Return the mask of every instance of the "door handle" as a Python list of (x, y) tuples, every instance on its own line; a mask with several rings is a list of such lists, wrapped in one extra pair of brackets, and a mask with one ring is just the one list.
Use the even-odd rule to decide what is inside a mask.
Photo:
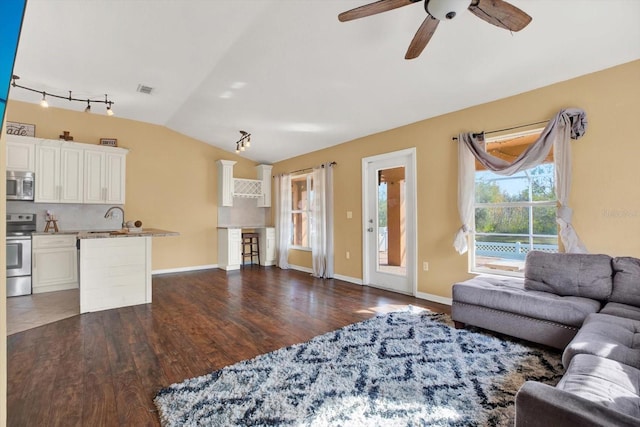
[(368, 233), (369, 232), (373, 232), (374, 231), (373, 227), (368, 227), (370, 228), (367, 228)]

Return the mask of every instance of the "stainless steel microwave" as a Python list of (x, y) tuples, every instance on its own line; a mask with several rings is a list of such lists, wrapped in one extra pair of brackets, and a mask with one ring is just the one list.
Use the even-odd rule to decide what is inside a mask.
[(34, 201), (34, 172), (10, 171), (6, 171), (6, 194), (7, 200), (19, 200)]

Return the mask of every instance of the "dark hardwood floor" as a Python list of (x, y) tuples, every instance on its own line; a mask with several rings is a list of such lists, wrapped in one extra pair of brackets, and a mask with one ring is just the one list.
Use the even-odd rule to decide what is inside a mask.
[(318, 280), (305, 273), (269, 268), (252, 267), (229, 275), (220, 269), (158, 276), (153, 277), (153, 303), (113, 310), (85, 314), (8, 336), (8, 426), (157, 426), (159, 422), (152, 400), (158, 390), (175, 382), (201, 375), (245, 359), (312, 338), (317, 335), (372, 317), (377, 312), (410, 304), (449, 313), (449, 307), (402, 295), (334, 280)]

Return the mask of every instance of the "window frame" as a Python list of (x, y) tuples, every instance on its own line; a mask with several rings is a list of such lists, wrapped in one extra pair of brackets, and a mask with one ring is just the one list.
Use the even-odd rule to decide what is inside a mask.
[[(313, 217), (311, 205), (311, 200), (313, 188), (313, 172), (306, 172), (291, 176), (291, 200), (294, 201), (294, 192), (293, 188), (294, 181), (299, 181), (301, 177), (305, 177), (308, 191), (307, 209), (293, 209), (293, 205), (291, 211), (291, 222), (290, 243), (290, 249), (293, 249), (303, 251), (311, 251), (310, 243), (312, 218)], [(295, 214), (300, 214), (306, 213), (307, 217), (307, 239), (309, 246), (298, 245), (294, 244), (295, 238), (295, 230), (293, 226), (294, 223), (293, 218)]]
[[(532, 186), (532, 178), (529, 179), (529, 201), (500, 202), (496, 203), (476, 203), (475, 185), (476, 179), (474, 175), (474, 210), (472, 227), (469, 234), (468, 269), (469, 273), (474, 274), (485, 274), (501, 276), (524, 278), (524, 270), (515, 271), (478, 267), (476, 263), (476, 236), (494, 236), (517, 237), (521, 236), (528, 241), (529, 249), (534, 244), (533, 241), (537, 238), (544, 238), (555, 237), (559, 250), (559, 234), (552, 235), (538, 234), (534, 233), (533, 210), (537, 207), (552, 207), (556, 209), (556, 220), (557, 218), (557, 194), (555, 200), (539, 201), (532, 200), (531, 190)], [(528, 223), (528, 233), (478, 233), (476, 230), (476, 212), (478, 208), (527, 208), (529, 220)], [(485, 140), (487, 144), (534, 134), (540, 134), (543, 128), (528, 131), (503, 135)], [(555, 163), (554, 170), (552, 174), (554, 189), (556, 184)], [(498, 175), (498, 179), (508, 180), (511, 177)], [(473, 175), (481, 172), (476, 170)], [(526, 170), (531, 171), (534, 167)]]

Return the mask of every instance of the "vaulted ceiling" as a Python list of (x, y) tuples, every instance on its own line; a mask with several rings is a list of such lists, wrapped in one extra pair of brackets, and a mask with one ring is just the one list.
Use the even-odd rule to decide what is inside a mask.
[[(259, 162), (274, 162), (389, 129), (558, 82), (640, 58), (640, 0), (511, 0), (513, 4), (534, 17), (530, 26), (515, 34), (491, 25), (466, 12), (449, 22), (442, 22), (427, 48), (418, 59), (404, 60), (405, 50), (425, 16), (423, 2), (355, 21), (340, 23), (337, 14), (368, 2), (357, 0), (133, 0), (127, 1), (29, 0), (14, 68), (21, 84), (65, 96), (69, 90), (81, 98), (102, 99), (108, 93), (117, 116), (161, 125), (232, 152), (242, 130), (252, 133), (252, 147), (242, 155)], [(12, 87), (9, 98), (37, 103), (42, 96)], [(49, 99), (52, 106), (83, 111), (83, 104)], [(150, 95), (137, 92), (139, 84), (154, 88)]]

